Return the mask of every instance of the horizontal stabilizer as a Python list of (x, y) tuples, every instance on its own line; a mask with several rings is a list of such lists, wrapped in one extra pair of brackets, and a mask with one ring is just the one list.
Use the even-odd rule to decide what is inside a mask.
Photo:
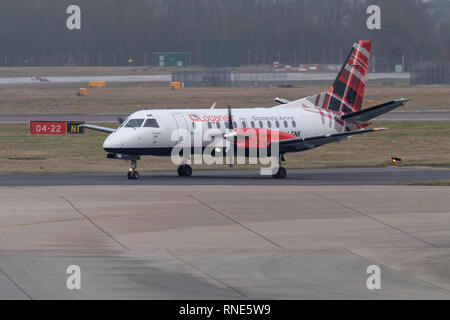
[(341, 116), (341, 119), (345, 121), (352, 121), (359, 124), (364, 123), (381, 115), (391, 111), (400, 107), (409, 100), (401, 98), (393, 101), (385, 103), (372, 107), (368, 108)]
[(280, 104), (287, 104), (291, 102), (292, 101), (290, 101), (286, 99), (277, 97), (278, 98), (276, 98), (273, 100)]
[(91, 125), (87, 124), (83, 124), (79, 126), (81, 127), (97, 131), (111, 133), (115, 131), (116, 129), (106, 127)]

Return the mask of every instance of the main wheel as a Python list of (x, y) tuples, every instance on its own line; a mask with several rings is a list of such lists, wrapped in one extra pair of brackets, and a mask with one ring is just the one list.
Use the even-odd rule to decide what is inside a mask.
[(180, 167), (179, 165), (177, 172), (180, 177), (190, 177), (192, 174), (192, 168), (188, 165), (181, 165)]
[(279, 168), (276, 174), (272, 175), (273, 178), (278, 179), (284, 179), (286, 177), (287, 173), (286, 169), (283, 167), (279, 167)]
[(177, 170), (178, 176), (184, 176), (184, 166), (182, 165), (180, 166), (179, 166)]
[(188, 177), (190, 177), (192, 175), (192, 171), (193, 171), (191, 167), (192, 166), (186, 165), (184, 165), (183, 168), (183, 176)]

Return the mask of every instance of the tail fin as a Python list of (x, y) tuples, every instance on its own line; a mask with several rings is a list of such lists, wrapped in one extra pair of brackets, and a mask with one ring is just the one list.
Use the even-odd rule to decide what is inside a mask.
[(328, 91), (309, 97), (308, 100), (318, 107), (328, 109), (345, 114), (351, 113), (360, 110), (362, 105), (366, 79), (366, 75), (368, 68), (371, 45), (371, 40), (363, 40), (354, 44), (350, 53), (346, 61), (342, 67), (333, 84)]

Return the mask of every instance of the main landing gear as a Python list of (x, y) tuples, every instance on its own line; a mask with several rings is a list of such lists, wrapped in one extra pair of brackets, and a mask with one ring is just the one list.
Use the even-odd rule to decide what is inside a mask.
[(271, 176), (275, 179), (283, 179), (285, 178), (287, 174), (287, 170), (283, 167), (280, 166), (278, 169), (277, 173)]
[(177, 171), (179, 176), (182, 177), (190, 177), (192, 174), (192, 170), (191, 166), (184, 164), (186, 165), (181, 165), (179, 166)]
[(287, 174), (287, 170), (283, 167), (281, 166), (281, 162), (284, 161), (285, 161), (284, 156), (282, 153), (279, 159), (279, 167), (277, 173), (276, 173), (271, 176), (275, 179), (283, 179), (285, 178)]

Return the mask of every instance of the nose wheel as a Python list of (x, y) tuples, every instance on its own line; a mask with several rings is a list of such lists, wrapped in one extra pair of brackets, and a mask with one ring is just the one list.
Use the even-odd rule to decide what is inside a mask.
[(139, 172), (134, 170), (130, 170), (127, 174), (127, 178), (130, 180), (138, 180), (140, 176)]
[(136, 170), (137, 166), (137, 160), (131, 160), (131, 166), (127, 174), (127, 178), (130, 180), (138, 180), (140, 176), (139, 172)]
[(180, 177), (190, 177), (192, 174), (192, 170), (191, 166), (187, 165), (181, 165), (180, 167), (179, 165), (177, 172)]

